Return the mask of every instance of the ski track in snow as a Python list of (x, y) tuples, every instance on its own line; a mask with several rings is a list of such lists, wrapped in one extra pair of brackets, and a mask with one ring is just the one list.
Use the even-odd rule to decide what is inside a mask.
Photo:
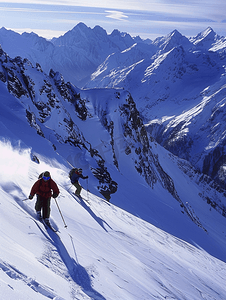
[(57, 296), (52, 289), (46, 286), (44, 286), (40, 284), (35, 280), (26, 276), (26, 275), (21, 272), (15, 267), (5, 262), (0, 259), (0, 269), (11, 278), (15, 280), (20, 280), (22, 281), (28, 286), (36, 292), (39, 293), (48, 298), (53, 299)]

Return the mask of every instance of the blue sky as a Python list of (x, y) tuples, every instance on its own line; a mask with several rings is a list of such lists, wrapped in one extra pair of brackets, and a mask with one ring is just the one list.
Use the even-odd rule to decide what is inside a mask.
[(33, 1), (19, 1), (13, 0), (8, 2), (0, 1), (0, 28), (4, 27), (20, 33), (33, 31), (41, 36), (48, 38), (57, 37), (72, 29), (77, 23), (82, 22), (92, 28), (97, 25), (101, 26), (110, 34), (115, 28), (123, 32), (127, 32), (133, 36), (139, 35), (142, 38), (148, 38), (153, 39), (157, 37), (165, 35), (176, 29), (182, 34), (188, 36), (194, 36), (209, 26), (211, 27), (220, 35), (226, 36), (226, 0), (211, 0), (193, 0), (189, 1), (173, 0), (136, 0), (138, 1), (128, 0), (103, 1), (97, 0), (72, 1), (70, 0), (62, 1), (58, 0), (52, 1), (45, 0)]

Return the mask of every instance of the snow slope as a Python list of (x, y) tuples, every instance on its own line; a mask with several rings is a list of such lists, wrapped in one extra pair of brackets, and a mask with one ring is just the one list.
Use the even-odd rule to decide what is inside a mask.
[[(72, 194), (64, 165), (57, 164), (54, 159), (44, 157), (40, 165), (30, 160), (30, 149), (15, 149), (9, 143), (1, 142), (0, 147), (1, 154), (0, 163), (2, 172), (0, 178), (1, 231), (0, 240), (0, 287), (1, 299), (35, 300), (48, 299), (62, 300), (77, 299), (135, 299), (226, 299), (225, 283), (226, 269), (225, 263), (215, 258), (202, 249), (199, 249), (140, 219), (88, 192), (84, 189), (82, 193), (84, 200), (80, 201)], [(46, 230), (42, 224), (35, 219), (34, 208), (35, 200), (24, 201), (29, 193), (30, 187), (36, 179), (39, 172), (49, 169), (53, 178), (58, 183), (61, 192), (57, 202), (61, 210), (64, 220), (62, 219), (56, 204), (52, 200), (51, 222), (60, 232), (56, 234), (50, 230)]]

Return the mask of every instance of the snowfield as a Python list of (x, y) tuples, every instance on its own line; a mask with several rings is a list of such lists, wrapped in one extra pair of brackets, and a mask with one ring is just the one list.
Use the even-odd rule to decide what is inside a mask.
[[(9, 143), (1, 142), (0, 147), (1, 156), (0, 161), (1, 170), (6, 170), (0, 174), (0, 218), (1, 222), (0, 249), (0, 285), (1, 299), (35, 300), (48, 299), (62, 300), (77, 299), (124, 299), (153, 299), (226, 299), (225, 279), (226, 275), (226, 266), (224, 262), (217, 259), (205, 251), (194, 246), (111, 204), (83, 189), (82, 192), (83, 200), (79, 201), (74, 195), (64, 166), (56, 165), (56, 160), (45, 159), (39, 164), (30, 160), (30, 149), (15, 149)], [(52, 198), (51, 224), (60, 231), (56, 234), (51, 229), (46, 230), (42, 223), (36, 220), (34, 209), (35, 199), (27, 200), (31, 186), (35, 181), (39, 173), (44, 170), (49, 170), (60, 189), (60, 195), (56, 201)]]

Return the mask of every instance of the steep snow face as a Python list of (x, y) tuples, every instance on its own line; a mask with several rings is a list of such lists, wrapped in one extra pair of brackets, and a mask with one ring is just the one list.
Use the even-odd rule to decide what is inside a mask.
[(225, 178), (224, 171), (225, 135), (225, 77), (223, 77), (218, 84), (214, 85), (210, 88), (204, 90), (202, 96), (200, 95), (198, 104), (190, 109), (186, 110), (180, 115), (171, 119), (163, 130), (162, 134), (158, 133), (158, 140), (168, 149), (179, 156), (191, 161), (195, 165), (204, 173), (209, 175), (219, 183), (224, 186)]
[(149, 62), (156, 51), (156, 47), (151, 45), (141, 44), (134, 44), (133, 46), (121, 52), (117, 52), (110, 55), (105, 60), (97, 69), (92, 75), (89, 83), (87, 83), (87, 87), (91, 88), (92, 87), (109, 87), (120, 86), (125, 87), (126, 83), (125, 81), (129, 75), (134, 69), (137, 65), (141, 64), (145, 60)]
[[(109, 300), (173, 298), (182, 299), (200, 299), (200, 294), (203, 299), (226, 299), (225, 280), (226, 273), (225, 262), (221, 261), (208, 253), (203, 249), (196, 247), (111, 204), (83, 189), (82, 194), (83, 199), (79, 200), (69, 190), (67, 175), (67, 167), (63, 164), (56, 164), (56, 155), (49, 155), (50, 148), (43, 138), (37, 140), (44, 147), (47, 155), (43, 155), (39, 164), (32, 162), (30, 149), (13, 148), (11, 144), (0, 141), (0, 164), (1, 168), (0, 183), (1, 208), (0, 213), (1, 226), (0, 245), (0, 280), (1, 298), (9, 300), (21, 299), (25, 300), (36, 299), (70, 300), (75, 299), (91, 300), (95, 299)], [(44, 170), (49, 170), (54, 180), (60, 188), (60, 195), (56, 201), (52, 199), (50, 221), (53, 227), (59, 230), (57, 234), (46, 228), (37, 220), (34, 211), (35, 199), (27, 201), (27, 196), (33, 183), (37, 180), (37, 175)], [(225, 230), (225, 222), (216, 215), (205, 210), (205, 220), (210, 226), (217, 222), (217, 229), (214, 235), (221, 240), (220, 245), (224, 249), (221, 230)], [(217, 246), (213, 244), (213, 240), (201, 230), (196, 230), (199, 240), (203, 239), (216, 250)], [(188, 236), (192, 228), (191, 221), (183, 235)], [(36, 138), (30, 137), (30, 141), (34, 148), (38, 144)], [(168, 197), (168, 210), (175, 212), (176, 208), (170, 207), (171, 202)], [(157, 217), (157, 205), (151, 215)], [(174, 227), (175, 217), (173, 222), (169, 222), (168, 227)], [(167, 218), (162, 218), (162, 222), (167, 224)], [(30, 128), (23, 127), (24, 133)], [(13, 133), (18, 134), (15, 127)], [(134, 199), (130, 198), (130, 206)], [(139, 193), (144, 196), (142, 189)], [(8, 134), (8, 138), (13, 136)], [(212, 214), (213, 219), (209, 218)]]
[[(102, 86), (114, 87), (118, 86), (127, 88), (131, 93), (136, 103), (138, 110), (142, 113), (143, 119), (148, 121), (166, 115), (176, 115), (187, 107), (191, 107), (195, 101), (188, 101), (185, 99), (191, 99), (201, 92), (206, 87), (219, 79), (224, 70), (218, 55), (214, 53), (202, 54), (195, 52), (185, 52), (182, 46), (174, 48), (168, 52), (155, 56), (141, 60), (141, 56), (136, 60), (135, 55), (131, 55), (134, 59), (132, 64), (126, 63), (131, 61), (130, 56), (136, 49), (126, 52), (124, 51), (120, 58), (125, 60), (120, 61), (121, 68), (115, 67), (115, 62), (119, 60), (115, 54), (109, 57), (103, 65), (98, 70), (94, 75), (94, 85)], [(88, 86), (93, 86), (91, 82)]]

